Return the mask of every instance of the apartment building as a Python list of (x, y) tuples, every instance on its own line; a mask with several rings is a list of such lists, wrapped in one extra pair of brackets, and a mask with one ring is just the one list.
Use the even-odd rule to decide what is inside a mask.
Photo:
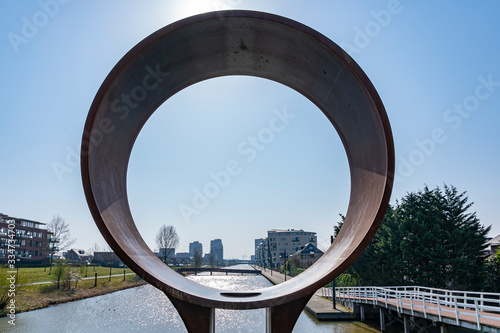
[(269, 265), (269, 253), (268, 240), (266, 236), (265, 238), (261, 238), (255, 239), (255, 250), (254, 261), (258, 264), (263, 267), (268, 267)]
[(317, 247), (317, 237), (315, 232), (310, 232), (302, 230), (288, 229), (272, 229), (268, 231), (268, 260), (272, 267), (280, 267), (287, 260), (294, 256), (297, 251), (301, 250), (309, 243)]
[[(16, 258), (22, 261), (39, 262), (47, 259), (47, 247), (48, 233), (44, 223), (22, 218), (13, 217), (0, 213), (1, 222), (0, 223), (0, 262), (5, 263), (8, 258), (8, 254), (14, 254)], [(12, 251), (9, 253), (9, 249)]]

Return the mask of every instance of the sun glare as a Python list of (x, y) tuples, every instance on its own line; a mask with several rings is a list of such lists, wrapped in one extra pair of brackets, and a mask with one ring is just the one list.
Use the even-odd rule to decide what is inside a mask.
[(176, 10), (178, 18), (182, 18), (191, 16), (207, 12), (232, 9), (231, 2), (227, 1), (219, 0), (213, 0), (209, 1), (205, 0), (190, 0), (180, 2), (177, 6), (177, 10)]

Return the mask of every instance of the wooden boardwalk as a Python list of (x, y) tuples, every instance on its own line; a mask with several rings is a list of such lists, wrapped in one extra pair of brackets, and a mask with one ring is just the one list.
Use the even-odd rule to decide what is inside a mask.
[[(405, 315), (422, 318), (435, 322), (488, 332), (500, 332), (500, 294), (472, 292), (452, 291), (420, 287), (397, 287), (391, 288), (360, 287), (356, 288), (337, 288), (336, 297), (344, 302), (361, 306), (365, 304), (370, 304), (376, 307), (389, 309)], [(322, 296), (331, 297), (331, 289), (322, 288)]]

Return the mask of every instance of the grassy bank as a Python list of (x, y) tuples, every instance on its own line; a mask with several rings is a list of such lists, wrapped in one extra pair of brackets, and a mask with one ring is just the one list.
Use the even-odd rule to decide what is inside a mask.
[(127, 276), (125, 282), (122, 277), (112, 277), (110, 282), (108, 279), (98, 279), (97, 287), (94, 287), (94, 280), (86, 280), (80, 281), (77, 288), (73, 288), (68, 290), (60, 289), (56, 289), (54, 284), (26, 286), (19, 295), (16, 295), (16, 313), (34, 310), (47, 307), (51, 305), (69, 302), (105, 294), (120, 290), (129, 288), (145, 284), (143, 280), (134, 278), (136, 276)]
[[(53, 277), (53, 273), (49, 275), (50, 269), (42, 267), (20, 267), (17, 271), (19, 275), (26, 279), (27, 283), (31, 283), (47, 281), (51, 281)], [(89, 277), (94, 277), (96, 272), (99, 277), (104, 276), (109, 276), (110, 271), (109, 267), (95, 266), (91, 266), (84, 269), (82, 269), (82, 277), (88, 276)], [(111, 275), (119, 274), (123, 274), (124, 268), (112, 268)], [(128, 273), (132, 273), (132, 270), (126, 267), (125, 272)]]
[[(96, 267), (97, 276), (108, 276), (97, 279), (97, 286), (94, 279), (86, 280), (81, 280), (75, 285), (75, 281), (71, 282), (70, 287), (63, 288), (61, 283), (61, 288), (57, 289), (55, 283), (32, 285), (28, 285), (31, 283), (51, 280), (51, 275), (48, 275), (48, 269), (45, 273), (43, 267), (41, 268), (19, 268), (19, 276), (23, 282), (24, 286), (17, 286), (14, 298), (16, 306), (16, 313), (29, 311), (47, 307), (51, 305), (69, 302), (105, 294), (120, 290), (142, 285), (146, 283), (141, 279), (137, 278), (134, 274), (126, 275), (124, 280), (123, 273), (123, 269), (113, 269), (112, 274), (119, 274), (121, 275), (109, 278), (109, 268), (100, 267)], [(89, 277), (95, 275), (94, 271), (89, 269), (88, 274)], [(130, 269), (126, 269), (126, 273), (132, 272)], [(84, 277), (85, 273), (81, 276)]]

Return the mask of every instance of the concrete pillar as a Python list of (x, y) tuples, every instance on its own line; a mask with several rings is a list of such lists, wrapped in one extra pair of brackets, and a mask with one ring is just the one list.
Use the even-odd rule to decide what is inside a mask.
[(380, 318), (380, 328), (381, 332), (384, 332), (385, 330), (385, 317), (384, 310), (381, 308), (379, 308)]
[(361, 322), (364, 322), (365, 320), (365, 312), (364, 305), (360, 305), (360, 318)]
[(410, 321), (408, 317), (409, 316), (404, 315), (404, 333), (409, 333), (411, 332)]
[(447, 330), (447, 325), (445, 323), (441, 323), (440, 327), (440, 331), (441, 333), (445, 333), (449, 332)]
[(211, 308), (210, 311), (209, 329), (209, 333), (215, 333), (215, 308)]

